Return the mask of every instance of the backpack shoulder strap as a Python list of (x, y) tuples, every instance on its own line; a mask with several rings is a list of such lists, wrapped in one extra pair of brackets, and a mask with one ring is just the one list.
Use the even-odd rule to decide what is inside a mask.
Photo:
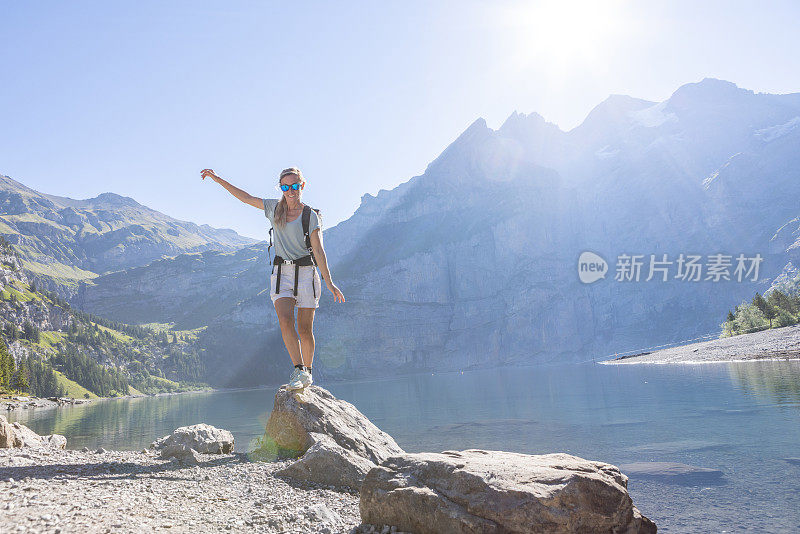
[(270, 265), (273, 261), (270, 255), (270, 250), (273, 245), (273, 236), (274, 224), (272, 221), (274, 221), (274, 215), (277, 208), (278, 203), (277, 202), (273, 210), (273, 216), (271, 220), (271, 225), (269, 232), (269, 243), (267, 252), (268, 254), (268, 260), (270, 261)]
[(312, 208), (306, 204), (303, 209), (302, 218), (302, 225), (305, 238), (305, 244), (307, 249), (313, 258), (313, 251), (310, 239), (309, 229), (310, 225), (310, 218), (312, 209), (317, 213), (318, 217), (320, 210)]
[(307, 205), (304, 205), (302, 216), (302, 226), (305, 239), (306, 248), (310, 250), (311, 247), (309, 231), (310, 221), (311, 207)]

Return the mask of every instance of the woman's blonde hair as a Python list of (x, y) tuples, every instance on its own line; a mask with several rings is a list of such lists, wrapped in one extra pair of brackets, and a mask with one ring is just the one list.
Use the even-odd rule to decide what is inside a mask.
[[(282, 195), (280, 200), (275, 209), (274, 217), (274, 221), (277, 226), (284, 228), (286, 224), (286, 220), (288, 212), (288, 206), (285, 195)], [(291, 167), (281, 171), (278, 181), (279, 186), (282, 178), (288, 175), (295, 175), (300, 179), (300, 183), (305, 184), (306, 181), (299, 169), (295, 167)], [(299, 191), (302, 195), (302, 190)]]

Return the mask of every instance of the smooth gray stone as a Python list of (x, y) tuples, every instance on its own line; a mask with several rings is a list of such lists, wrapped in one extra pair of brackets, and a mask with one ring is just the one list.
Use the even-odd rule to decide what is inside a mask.
[(586, 460), (566, 454), (529, 455), (499, 451), (471, 450), (436, 453), (405, 454), (390, 458), (367, 474), (360, 491), (361, 522), (372, 525), (395, 525), (400, 530), (423, 534), (453, 533), (488, 534), (535, 532), (562, 534), (578, 532), (602, 532), (655, 534), (656, 526), (636, 509), (627, 491), (627, 478), (614, 465)]
[(171, 435), (160, 438), (151, 444), (150, 448), (160, 450), (173, 445), (184, 445), (200, 453), (209, 454), (227, 454), (233, 452), (234, 446), (234, 437), (230, 431), (217, 428), (211, 425), (202, 423), (178, 428)]

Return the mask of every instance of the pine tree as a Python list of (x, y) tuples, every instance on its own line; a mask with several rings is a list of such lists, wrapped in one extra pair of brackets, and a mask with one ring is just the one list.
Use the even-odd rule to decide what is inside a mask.
[(769, 327), (772, 328), (772, 319), (777, 315), (776, 311), (773, 306), (768, 303), (757, 291), (752, 302), (753, 305), (761, 311), (765, 318), (769, 320)]
[(10, 388), (13, 376), (16, 369), (15, 362), (13, 357), (8, 350), (4, 341), (0, 340), (0, 388)]
[(727, 335), (738, 335), (738, 330), (736, 326), (736, 318), (733, 312), (729, 310), (728, 315), (726, 321), (722, 326), (723, 330), (727, 330), (728, 334)]
[(20, 393), (22, 393), (28, 390), (29, 386), (28, 378), (25, 366), (21, 364), (21, 365), (17, 367), (12, 380), (11, 389), (15, 390)]
[(796, 315), (800, 310), (798, 307), (796, 302), (782, 291), (775, 289), (768, 295), (767, 301), (776, 308), (783, 310), (791, 315)]

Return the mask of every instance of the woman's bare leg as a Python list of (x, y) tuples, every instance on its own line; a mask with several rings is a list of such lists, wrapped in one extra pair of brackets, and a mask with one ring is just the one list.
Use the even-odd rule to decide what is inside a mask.
[(313, 333), (313, 324), (315, 312), (315, 308), (298, 308), (297, 319), (297, 328), (299, 335), (302, 352), (303, 366), (311, 367), (313, 362), (315, 347), (315, 339)]
[(297, 331), (295, 329), (295, 319), (294, 315), (295, 299), (290, 297), (281, 297), (276, 299), (274, 304), (278, 318), (283, 340), (288, 351), (293, 365), (302, 365), (300, 341), (299, 340)]

